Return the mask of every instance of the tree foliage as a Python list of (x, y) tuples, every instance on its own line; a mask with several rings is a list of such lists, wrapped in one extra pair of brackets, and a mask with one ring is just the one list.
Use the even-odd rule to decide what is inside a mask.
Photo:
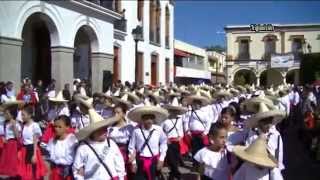
[(226, 51), (226, 48), (220, 45), (210, 45), (212, 46), (207, 46), (204, 48), (208, 51), (215, 51), (221, 53)]

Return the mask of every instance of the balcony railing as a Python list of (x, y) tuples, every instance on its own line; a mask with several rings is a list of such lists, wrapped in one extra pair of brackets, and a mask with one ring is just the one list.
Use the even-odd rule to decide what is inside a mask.
[(121, 18), (123, 19), (117, 20), (114, 22), (114, 28), (123, 32), (127, 32), (127, 20), (125, 18)]

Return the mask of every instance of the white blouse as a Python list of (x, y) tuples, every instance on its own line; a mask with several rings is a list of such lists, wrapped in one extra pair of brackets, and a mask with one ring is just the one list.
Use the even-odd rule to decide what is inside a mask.
[[(73, 172), (76, 180), (110, 180), (112, 179), (104, 167), (100, 162), (94, 153), (87, 144), (81, 144), (77, 149), (73, 165)], [(110, 144), (109, 147), (106, 139), (104, 142), (88, 142), (94, 149), (106, 165), (110, 171), (113, 177), (118, 177), (122, 180), (126, 174), (124, 162), (120, 151), (117, 145), (111, 140), (109, 140)], [(82, 168), (84, 168), (84, 176), (78, 175), (77, 171)]]
[(124, 144), (128, 144), (132, 133), (134, 129), (134, 126), (130, 124), (128, 124), (124, 126), (119, 128), (120, 127), (109, 127), (108, 130), (108, 137), (115, 141), (117, 143)]
[[(5, 139), (7, 140), (17, 138), (14, 133), (13, 129), (13, 125), (10, 123), (6, 123), (5, 126)], [(21, 125), (17, 122), (15, 126), (16, 126), (16, 130), (19, 132), (21, 132)]]
[(179, 118), (175, 119), (168, 119), (163, 122), (162, 125), (161, 125), (168, 138), (176, 138), (183, 137), (184, 133), (183, 128), (183, 122), (182, 118)]
[(55, 140), (54, 138), (50, 139), (50, 140), (47, 146), (47, 150), (49, 153), (50, 157), (50, 161), (56, 164), (61, 165), (71, 165), (73, 162), (74, 155), (76, 144), (77, 146), (77, 140), (74, 134), (68, 134), (66, 138), (63, 140)]
[(212, 179), (223, 180), (227, 180), (228, 178), (228, 168), (227, 151), (225, 150), (221, 152), (215, 152), (211, 150), (210, 150), (206, 147), (204, 147), (195, 154), (194, 159), (199, 162), (199, 163), (204, 164), (205, 169), (203, 174)]
[(22, 134), (23, 143), (24, 145), (28, 145), (33, 144), (33, 137), (34, 135), (38, 137), (40, 137), (42, 134), (40, 127), (37, 122), (32, 122), (31, 124), (27, 126), (28, 125), (24, 125), (23, 127)]

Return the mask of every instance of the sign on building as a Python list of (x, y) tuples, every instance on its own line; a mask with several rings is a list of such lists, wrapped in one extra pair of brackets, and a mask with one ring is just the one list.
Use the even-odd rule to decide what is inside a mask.
[(292, 54), (280, 55), (276, 54), (272, 54), (271, 57), (271, 68), (285, 68), (292, 67), (294, 64), (294, 55)]

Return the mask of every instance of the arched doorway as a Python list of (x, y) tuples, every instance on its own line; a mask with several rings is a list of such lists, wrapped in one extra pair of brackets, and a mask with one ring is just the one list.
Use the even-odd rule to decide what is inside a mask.
[(55, 25), (47, 15), (40, 13), (35, 13), (28, 18), (25, 23), (23, 29), (22, 34), (23, 42), (21, 56), (22, 54), (21, 61), (21, 77), (22, 79), (27, 77), (31, 79), (34, 84), (37, 80), (42, 80), (45, 86), (49, 84), (51, 80), (51, 38), (50, 36), (56, 29)]
[(74, 78), (78, 78), (86, 81), (88, 86), (91, 87), (92, 79), (92, 67), (91, 58), (92, 50), (94, 43), (97, 43), (97, 37), (91, 27), (85, 25), (80, 28), (79, 29), (76, 34), (75, 38), (74, 47)]
[(238, 71), (237, 71), (234, 76), (234, 81), (232, 82), (236, 85), (243, 85), (250, 84), (248, 85), (255, 84), (256, 80), (256, 76), (255, 76), (254, 72), (251, 71), (247, 69), (242, 69)]
[(264, 71), (263, 71), (260, 76), (260, 86), (268, 87), (272, 85), (277, 86), (283, 83), (283, 81), (282, 74), (278, 71), (274, 69), (268, 69)]
[(293, 84), (297, 84), (295, 85), (299, 84), (299, 69), (294, 69), (289, 71), (288, 71), (286, 75), (286, 83)]

